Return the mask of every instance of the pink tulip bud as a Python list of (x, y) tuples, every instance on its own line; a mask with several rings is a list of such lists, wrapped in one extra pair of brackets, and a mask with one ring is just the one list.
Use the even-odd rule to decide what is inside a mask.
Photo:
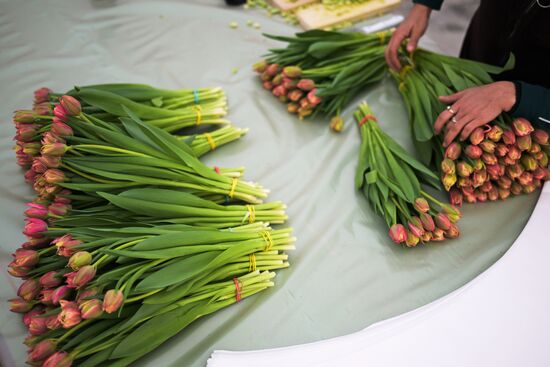
[(286, 95), (287, 91), (286, 90), (282, 85), (277, 85), (272, 91), (273, 95), (277, 97), (278, 97)]
[(441, 171), (446, 174), (454, 174), (456, 171), (456, 167), (454, 161), (448, 158), (444, 158), (441, 163)]
[(462, 216), (462, 214), (460, 210), (456, 207), (451, 205), (446, 205), (442, 206), (443, 213), (446, 214), (451, 221), (452, 223), (456, 223)]
[(479, 187), (479, 189), (483, 192), (487, 193), (491, 191), (493, 188), (493, 186), (491, 182), (490, 181), (486, 181), (484, 184)]
[(472, 159), (472, 164), (471, 164), (474, 171), (478, 171), (484, 169), (485, 169), (485, 164), (483, 160), (481, 159), (474, 159), (473, 161)]
[(449, 191), (454, 184), (455, 184), (457, 180), (457, 176), (454, 174), (445, 174), (442, 179), (442, 182), (444, 187), (446, 191)]
[(523, 136), (527, 136), (533, 132), (534, 130), (533, 126), (531, 125), (529, 121), (523, 118), (516, 118), (512, 123), (512, 129), (515, 134), (519, 137)]
[(29, 302), (21, 298), (15, 298), (9, 300), (10, 306), (10, 311), (18, 313), (24, 313), (28, 312), (33, 308), (34, 304), (33, 302)]
[(51, 131), (56, 135), (60, 137), (69, 137), (74, 135), (73, 129), (69, 126), (60, 120), (56, 120), (56, 118), (54, 118), (54, 120), (51, 126)]
[(483, 153), (482, 157), (482, 161), (487, 165), (495, 165), (498, 163), (498, 159), (494, 154), (490, 153)]
[(493, 186), (491, 190), (487, 192), (488, 199), (491, 201), (495, 201), (499, 199), (499, 192), (497, 188)]
[(34, 218), (27, 218), (25, 219), (26, 223), (23, 233), (24, 234), (30, 237), (37, 238), (44, 236), (40, 233), (47, 231), (48, 227), (47, 223), (44, 221), (40, 219)]
[(21, 284), (18, 290), (17, 295), (26, 301), (30, 302), (37, 297), (41, 290), (40, 284), (37, 279), (30, 278)]
[(449, 230), (445, 231), (445, 234), (447, 238), (455, 238), (459, 236), (460, 234), (459, 228), (454, 224), (451, 224)]
[(52, 295), (51, 300), (54, 305), (59, 305), (60, 301), (69, 298), (70, 294), (71, 294), (71, 290), (68, 286), (64, 285), (55, 289)]
[(65, 352), (56, 352), (47, 359), (45, 361), (42, 367), (70, 367), (72, 364), (72, 357), (68, 354)]
[(413, 206), (415, 210), (419, 213), (425, 213), (429, 211), (430, 207), (428, 202), (425, 198), (421, 197), (419, 197), (415, 199)]
[(430, 232), (424, 232), (424, 233), (421, 237), (422, 242), (425, 243), (430, 242), (432, 240), (433, 236), (434, 235)]
[(44, 360), (54, 354), (57, 346), (54, 340), (50, 339), (45, 339), (36, 344), (30, 351), (28, 357), (27, 363), (40, 362)]
[(479, 146), (469, 145), (465, 148), (464, 152), (467, 157), (474, 159), (480, 158), (482, 156), (483, 152), (483, 151)]
[(298, 81), (292, 79), (284, 78), (282, 84), (287, 90), (291, 90), (297, 88)]
[(75, 288), (79, 289), (83, 287), (90, 281), (95, 277), (96, 271), (95, 267), (91, 265), (86, 265), (82, 267), (76, 272), (76, 274), (72, 280)]
[(438, 228), (435, 228), (435, 229), (432, 236), (431, 241), (439, 242), (445, 240), (445, 233), (442, 229)]
[(16, 250), (14, 254), (12, 255), (14, 259), (13, 263), (17, 266), (32, 267), (37, 264), (39, 260), (39, 256), (38, 252), (30, 249), (23, 249), (21, 248)]
[(288, 97), (291, 101), (295, 102), (299, 101), (302, 97), (303, 96), (303, 92), (299, 90), (293, 90), (288, 93)]
[(456, 186), (460, 188), (473, 186), (472, 185), (472, 181), (470, 177), (459, 177), (457, 181), (457, 182)]
[(506, 174), (513, 180), (520, 177), (524, 170), (523, 169), (520, 164), (514, 164), (516, 165), (508, 166), (506, 168)]
[(344, 120), (339, 116), (334, 116), (331, 120), (329, 126), (331, 129), (333, 131), (337, 133), (341, 132), (343, 130), (344, 126)]
[(27, 124), (22, 124), (17, 127), (16, 141), (17, 140), (24, 142), (31, 142), (37, 135), (37, 125), (33, 124), (25, 123)]
[(465, 186), (461, 188), (462, 192), (465, 196), (467, 195), (472, 196), (470, 195), (474, 195), (474, 189), (472, 185), (468, 185), (470, 186)]
[(549, 144), (549, 135), (546, 131), (539, 129), (535, 129), (532, 135), (533, 139), (536, 143), (544, 146)]
[(509, 189), (499, 188), (498, 191), (499, 198), (500, 200), (504, 200), (508, 198), (510, 195), (510, 191)]
[(306, 109), (310, 109), (311, 107), (311, 105), (307, 97), (307, 95), (299, 100), (299, 108)]
[(82, 110), (81, 105), (79, 101), (73, 97), (68, 95), (64, 95), (59, 98), (59, 100), (61, 105), (65, 111), (68, 116), (78, 116), (81, 112)]
[[(119, 309), (123, 305), (124, 297), (122, 291), (115, 289), (109, 289), (105, 294), (103, 302), (103, 311), (109, 314), (113, 313)], [(392, 237), (392, 231), (390, 228), (390, 236), (394, 242), (399, 243), (395, 241), (394, 237)], [(402, 242), (405, 240), (401, 241)]]
[(52, 114), (52, 110), (51, 106), (49, 102), (42, 102), (44, 103), (39, 103), (34, 105), (33, 107), (33, 111), (36, 115), (41, 116), (49, 116)]
[(85, 251), (80, 251), (75, 253), (71, 256), (69, 260), (68, 265), (70, 267), (74, 270), (78, 270), (83, 267), (92, 263), (92, 256), (89, 252)]
[(287, 107), (287, 111), (294, 114), (297, 113), (299, 107), (296, 103), (290, 102), (292, 103), (288, 103)]
[(507, 146), (514, 145), (516, 142), (516, 137), (513, 131), (509, 129), (505, 129), (503, 133), (502, 140)]
[(452, 223), (448, 216), (444, 213), (437, 213), (435, 217), (435, 223), (437, 227), (442, 229), (442, 230), (446, 231), (450, 228)]
[(53, 271), (49, 271), (40, 277), (39, 282), (42, 287), (47, 288), (53, 288), (58, 286), (62, 283), (62, 279), (60, 275), (57, 272)]
[(275, 63), (268, 65), (265, 72), (269, 75), (273, 77), (274, 76), (278, 73), (279, 73), (280, 69), (279, 65)]
[(533, 178), (539, 180), (543, 180), (545, 179), (547, 175), (547, 171), (543, 168), (539, 166), (533, 171)]
[(43, 162), (41, 159), (43, 157), (38, 157), (33, 159), (31, 167), (32, 170), (37, 173), (44, 173), (48, 168)]
[(283, 75), (281, 74), (277, 74), (271, 81), (274, 86), (280, 86), (282, 83), (283, 79)]
[(510, 190), (513, 195), (519, 195), (523, 193), (523, 188), (519, 183), (515, 182), (513, 182), (511, 187)]
[(311, 106), (314, 107), (321, 103), (321, 98), (316, 95), (317, 91), (317, 89), (315, 88), (308, 92), (307, 97), (308, 100)]
[[(405, 228), (402, 224), (396, 224), (392, 225), (389, 231), (389, 236), (392, 240), (394, 243), (399, 244), (405, 242), (407, 239), (407, 232)], [(106, 300), (105, 302), (104, 300), (104, 306), (105, 304)]]
[(45, 307), (41, 305), (37, 305), (31, 309), (32, 310), (28, 312), (23, 315), (23, 322), (26, 327), (29, 327), (33, 317), (35, 317), (41, 315), (45, 312)]
[(445, 153), (445, 157), (450, 159), (454, 161), (455, 160), (460, 156), (462, 149), (460, 145), (456, 142), (452, 142), (446, 149)]
[(78, 306), (76, 302), (61, 300), (60, 303), (62, 309), (58, 317), (59, 322), (61, 323), (64, 328), (68, 329), (80, 323), (82, 319)]
[(451, 204), (457, 206), (461, 206), (463, 202), (463, 196), (461, 192), (457, 189), (456, 188), (452, 188), (449, 192), (450, 200)]
[(522, 153), (518, 147), (519, 146), (514, 145), (510, 147), (509, 146), (509, 150), (507, 156), (508, 157), (512, 160), (516, 161), (516, 160), (520, 159)]
[(36, 104), (46, 102), (50, 101), (49, 100), (49, 96), (52, 92), (49, 88), (43, 87), (34, 91), (34, 103)]
[(64, 182), (65, 178), (64, 172), (58, 169), (57, 169), (51, 168), (53, 169), (49, 169), (44, 173), (44, 177), (47, 183), (51, 184), (55, 184), (59, 183)]
[(97, 299), (89, 299), (91, 300), (86, 300), (82, 302), (79, 306), (80, 311), (81, 313), (82, 319), (90, 319), (99, 317), (103, 313), (101, 300)]
[(267, 90), (272, 90), (274, 87), (273, 83), (272, 83), (269, 81), (264, 81), (263, 84), (263, 88)]
[(258, 73), (263, 73), (267, 68), (268, 63), (267, 62), (266, 60), (262, 60), (254, 64), (253, 65), (253, 70)]
[(50, 215), (53, 216), (62, 217), (66, 215), (71, 208), (71, 206), (66, 204), (58, 203), (54, 203), (48, 206), (48, 210)]
[(505, 189), (510, 189), (510, 188), (512, 184), (512, 180), (507, 176), (503, 176), (499, 178), (498, 182), (497, 182), (499, 187)]
[(503, 129), (500, 127), (496, 125), (493, 125), (490, 130), (486, 133), (486, 137), (491, 140), (491, 141), (496, 142), (500, 141), (503, 134)]
[(414, 247), (420, 242), (420, 238), (416, 236), (409, 232), (408, 231), (407, 236), (405, 243), (407, 247)]
[(473, 167), (469, 164), (464, 161), (459, 161), (456, 167), (457, 172), (460, 177), (469, 177), (474, 171)]
[(31, 335), (27, 335), (24, 340), (23, 343), (25, 345), (29, 347), (31, 347), (37, 344), (38, 342), (39, 337)]
[(302, 72), (301, 68), (297, 66), (288, 66), (283, 69), (283, 71), (284, 75), (290, 78), (297, 78), (301, 76)]
[(299, 81), (297, 85), (298, 88), (304, 91), (309, 91), (315, 88), (315, 84), (313, 80), (309, 79), (303, 79)]
[(477, 171), (473, 173), (472, 180), (472, 184), (474, 188), (480, 187), (482, 185), (488, 180), (488, 175), (486, 170), (480, 170), (482, 171)]
[(531, 185), (533, 182), (533, 177), (531, 173), (529, 172), (524, 171), (518, 178), (518, 182), (522, 185), (524, 186)]
[(16, 122), (23, 123), (31, 123), (35, 121), (35, 115), (33, 111), (25, 110), (18, 110), (14, 112), (13, 120)]
[(477, 201), (477, 200), (473, 191), (472, 189), (472, 193), (463, 193), (464, 201), (467, 203), (476, 203)]
[(59, 104), (54, 107), (53, 112), (54, 116), (63, 121), (66, 121), (68, 116), (67, 112), (61, 104)]
[(99, 292), (99, 288), (95, 287), (88, 287), (90, 288), (85, 288), (80, 290), (76, 298), (77, 302), (80, 302), (90, 298), (91, 297), (96, 296)]
[(46, 325), (47, 329), (52, 330), (60, 329), (62, 326), (62, 325), (58, 318), (59, 318), (59, 313), (52, 315), (46, 317)]
[(530, 149), (529, 150), (528, 149), (529, 153), (534, 154), (541, 152), (542, 150), (541, 146), (538, 143), (532, 142)]
[(13, 276), (16, 277), (21, 278), (25, 278), (28, 274), (33, 268), (31, 267), (24, 266), (20, 266), (16, 265), (13, 261), (8, 266), (8, 273)]
[(485, 136), (484, 130), (480, 127), (479, 127), (475, 129), (474, 130), (470, 135), (469, 139), (472, 145), (477, 145), (483, 141)]
[(69, 257), (77, 251), (76, 247), (82, 244), (82, 241), (71, 238), (73, 237), (69, 234), (65, 235), (57, 238), (52, 241), (52, 244), (55, 244), (57, 248), (57, 254), (64, 257)]
[(530, 150), (532, 144), (531, 137), (530, 135), (524, 135), (526, 136), (521, 136), (517, 137), (516, 144), (517, 142), (517, 147), (522, 151), (526, 151)]
[(39, 300), (42, 304), (50, 306), (53, 305), (53, 301), (52, 299), (54, 292), (54, 290), (52, 289), (42, 289), (40, 293), (38, 298)]
[(425, 232), (423, 228), (422, 222), (419, 217), (415, 216), (414, 216), (409, 220), (408, 225), (408, 227), (411, 233), (416, 236), (418, 237), (422, 237), (422, 236)]
[(485, 140), (479, 144), (479, 146), (484, 152), (489, 153), (494, 153), (494, 152), (496, 148), (496, 143), (490, 140)]
[(497, 144), (495, 151), (496, 156), (501, 157), (502, 157), (506, 156), (509, 150), (509, 149), (506, 145), (502, 144)]
[(433, 232), (435, 229), (435, 225), (434, 220), (430, 214), (426, 213), (420, 213), (420, 219), (423, 227), (426, 231)]
[(40, 151), (45, 156), (57, 156), (55, 157), (63, 156), (68, 149), (68, 148), (65, 144), (61, 143), (56, 143), (43, 145)]
[(41, 335), (47, 332), (48, 330), (46, 324), (46, 318), (38, 316), (34, 316), (32, 317), (31, 318), (30, 323), (28, 327), (29, 329), (29, 333), (32, 335)]

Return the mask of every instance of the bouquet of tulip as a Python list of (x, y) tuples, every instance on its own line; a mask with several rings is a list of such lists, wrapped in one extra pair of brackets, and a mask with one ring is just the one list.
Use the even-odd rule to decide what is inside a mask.
[[(39, 196), (26, 209), (27, 223), (23, 233), (29, 238), (14, 254), (7, 272), (25, 280), (19, 288), (17, 298), (10, 300), (12, 311), (24, 314), (23, 321), (30, 334), (25, 342), (30, 348), (27, 362), (32, 365), (49, 367), (76, 364), (84, 366), (109, 365), (126, 366), (154, 349), (197, 319), (273, 286), (273, 270), (288, 267), (286, 251), (294, 248), (291, 228), (273, 229), (269, 225), (286, 221), (285, 207), (281, 202), (262, 203), (268, 192), (259, 185), (242, 181), (243, 168), (208, 168), (196, 157), (241, 136), (245, 131), (228, 126), (212, 132), (176, 137), (149, 120), (145, 122), (138, 117), (135, 105), (125, 102), (115, 109), (116, 102), (99, 99), (82, 103), (72, 95), (54, 96), (48, 91), (53, 115), (35, 111), (15, 112), (18, 145), (17, 155), (20, 165), (29, 168), (25, 176)], [(137, 98), (132, 88), (125, 88), (123, 98)], [(154, 103), (135, 99), (144, 106)]]
[(287, 104), (288, 112), (298, 114), (300, 118), (316, 113), (321, 113), (334, 117), (331, 123), (334, 130), (338, 131), (342, 129), (343, 121), (339, 116), (343, 108), (367, 86), (381, 80), (387, 67), (384, 60), (384, 49), (393, 31), (385, 31), (374, 34), (354, 33), (314, 30), (296, 34), (292, 37), (265, 35), (269, 38), (288, 43), (287, 48), (271, 49), (266, 59), (254, 65), (254, 70), (259, 73), (265, 89), (269, 90), (282, 102)]
[(389, 236), (397, 244), (405, 243), (409, 247), (414, 247), (420, 242), (441, 241), (447, 238), (456, 238), (459, 234), (459, 230), (455, 223), (460, 219), (461, 213), (456, 207), (441, 202), (422, 189), (422, 184), (439, 189), (438, 177), (431, 172), (428, 168), (411, 156), (396, 142), (381, 130), (367, 103), (362, 102), (354, 114), (359, 126), (361, 137), (361, 144), (358, 165), (355, 178), (356, 188), (361, 190), (370, 203), (375, 212), (384, 218), (389, 228)]
[(535, 130), (527, 120), (521, 118), (513, 120), (504, 113), (487, 126), (473, 130), (466, 142), (455, 141), (444, 150), (440, 136), (434, 136), (433, 123), (445, 106), (438, 101), (438, 96), (451, 94), (472, 87), (493, 82), (492, 76), (513, 67), (513, 57), (501, 68), (473, 61), (442, 55), (419, 49), (414, 54), (408, 65), (404, 66), (399, 74), (393, 73), (408, 108), (415, 144), (424, 162), (431, 162), (440, 168), (441, 180), (446, 190), (450, 192), (451, 202), (455, 205), (461, 205), (464, 200), (471, 203), (505, 199), (511, 194), (531, 193), (550, 177), (547, 169), (548, 159), (548, 134), (541, 130)]

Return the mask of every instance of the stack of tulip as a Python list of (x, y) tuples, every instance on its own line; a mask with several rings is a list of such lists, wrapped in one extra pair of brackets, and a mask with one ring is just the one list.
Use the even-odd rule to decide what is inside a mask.
[(397, 244), (403, 243), (408, 247), (413, 247), (421, 243), (426, 243), (432, 241), (442, 241), (447, 238), (456, 238), (459, 234), (459, 230), (455, 223), (460, 219), (461, 213), (457, 207), (441, 202), (422, 189), (422, 185), (427, 185), (439, 189), (438, 177), (432, 173), (429, 169), (410, 155), (396, 142), (381, 130), (367, 103), (361, 103), (355, 114), (360, 130), (362, 140), (356, 176), (356, 188), (361, 190), (369, 201), (375, 212), (384, 218), (389, 228), (389, 236)]
[(504, 200), (511, 195), (529, 194), (541, 187), (543, 181), (550, 179), (550, 173), (547, 168), (550, 149), (548, 132), (538, 129), (534, 129), (527, 119), (517, 118), (511, 124), (511, 128), (505, 125), (494, 124), (483, 128), (476, 128), (465, 143), (453, 142), (445, 150), (445, 159), (441, 162), (442, 180), (446, 190), (450, 193), (451, 202), (455, 205), (461, 205), (463, 201), (470, 203), (500, 200)]
[[(29, 335), (25, 342), (29, 347), (28, 363), (37, 366), (70, 366), (73, 362), (82, 366), (111, 365), (126, 366), (148, 353), (198, 318), (230, 305), (273, 285), (273, 270), (288, 267), (286, 251), (294, 248), (291, 228), (274, 230), (269, 225), (286, 222), (285, 205), (279, 202), (262, 203), (268, 192), (259, 185), (242, 181), (243, 168), (208, 168), (197, 158), (214, 140), (222, 144), (238, 138), (244, 132), (228, 127), (212, 133), (179, 138), (168, 133), (172, 129), (164, 124), (162, 129), (150, 120), (143, 122), (138, 116), (150, 116), (161, 107), (130, 101), (125, 97), (94, 92), (94, 98), (87, 97), (86, 107), (70, 95), (55, 97), (47, 88), (36, 91), (35, 110), (15, 112), (18, 163), (27, 169), (25, 177), (37, 193), (37, 198), (28, 204), (26, 225), (24, 230), (27, 240), (14, 254), (7, 272), (25, 280), (17, 292), (19, 297), (10, 301), (12, 311), (22, 313)], [(126, 95), (152, 95), (147, 87), (124, 88)]]

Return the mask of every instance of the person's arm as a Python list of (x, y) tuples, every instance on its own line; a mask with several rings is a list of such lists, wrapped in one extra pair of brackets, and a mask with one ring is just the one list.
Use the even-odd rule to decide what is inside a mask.
[(550, 89), (537, 85), (535, 85), (519, 81), (514, 81), (516, 93), (516, 103), (509, 112), (513, 117), (524, 117), (538, 127), (548, 130), (550, 130)]

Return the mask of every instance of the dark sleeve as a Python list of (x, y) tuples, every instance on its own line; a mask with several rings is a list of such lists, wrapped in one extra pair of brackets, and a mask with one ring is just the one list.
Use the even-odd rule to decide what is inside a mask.
[(440, 10), (443, 0), (413, 0), (413, 3), (418, 4), (424, 5), (434, 10)]
[(550, 89), (541, 86), (518, 81), (514, 81), (516, 88), (516, 103), (510, 111), (510, 114), (515, 117), (524, 117), (538, 127), (550, 130)]

